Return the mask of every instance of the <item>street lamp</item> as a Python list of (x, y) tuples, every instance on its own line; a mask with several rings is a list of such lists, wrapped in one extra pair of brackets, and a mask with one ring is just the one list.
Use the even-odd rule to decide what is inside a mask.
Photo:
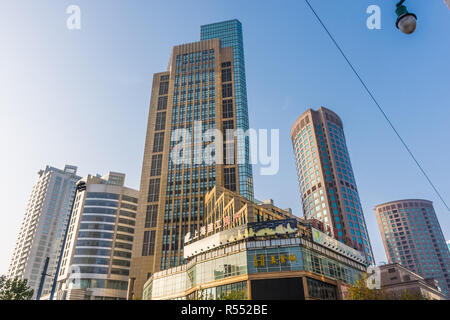
[(396, 27), (401, 31), (406, 34), (410, 34), (414, 32), (416, 28), (417, 15), (413, 14), (414, 13), (409, 13), (407, 9), (403, 4), (406, 0), (402, 0), (395, 6), (397, 6), (396, 13), (398, 17), (396, 21)]

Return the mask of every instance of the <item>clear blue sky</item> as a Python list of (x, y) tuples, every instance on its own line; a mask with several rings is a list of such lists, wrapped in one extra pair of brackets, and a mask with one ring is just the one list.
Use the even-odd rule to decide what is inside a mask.
[[(126, 184), (137, 189), (140, 179), (152, 74), (166, 69), (172, 46), (200, 40), (200, 25), (236, 18), (243, 23), (250, 122), (252, 128), (280, 128), (280, 172), (274, 176), (260, 176), (254, 167), (255, 196), (259, 199), (273, 198), (280, 207), (292, 207), (296, 215), (302, 215), (295, 165), (289, 133), (292, 123), (307, 108), (325, 106), (337, 112), (343, 120), (349, 150), (376, 260), (386, 261), (373, 209), (378, 203), (405, 198), (425, 198), (433, 201), (446, 239), (450, 239), (450, 216), (431, 189), (303, 1), (127, 1), (123, 0), (71, 1), (53, 0), (27, 1), (3, 0), (0, 5), (0, 162), (2, 181), (0, 185), (0, 274), (6, 272), (37, 170), (48, 164), (59, 167), (68, 164), (78, 165), (80, 175), (120, 171), (127, 174)], [(450, 201), (449, 141), (450, 97), (449, 83), (450, 67), (450, 12), (442, 0), (407, 0), (408, 8), (419, 16), (418, 27), (414, 35), (406, 36), (395, 29), (394, 0), (344, 0), (338, 1), (310, 0), (420, 160), (446, 200)], [(66, 7), (71, 4), (80, 5), (82, 15), (82, 30), (70, 32), (66, 27)], [(382, 9), (382, 30), (368, 31), (366, 7), (377, 3)]]

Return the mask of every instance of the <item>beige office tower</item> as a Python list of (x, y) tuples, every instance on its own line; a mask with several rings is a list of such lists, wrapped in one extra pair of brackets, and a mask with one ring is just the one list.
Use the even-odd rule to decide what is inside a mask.
[(125, 174), (111, 172), (104, 177), (87, 175), (77, 183), (77, 190), (72, 214), (59, 270), (55, 296), (57, 300), (117, 300), (126, 299), (127, 290), (138, 198), (138, 191), (124, 186)]
[(66, 165), (63, 170), (48, 166), (38, 172), (39, 177), (33, 188), (18, 237), (7, 275), (10, 279), (16, 277), (27, 279), (30, 286), (34, 291), (33, 299), (36, 298), (45, 262), (48, 258), (47, 272), (50, 276), (46, 277), (42, 287), (42, 296), (50, 292), (61, 248), (62, 241), (75, 194), (75, 184), (81, 177), (76, 175), (77, 167)]
[(342, 242), (360, 251), (366, 256), (368, 264), (373, 264), (374, 260), (366, 225), (345, 139), (342, 121), (337, 114), (321, 106), (317, 111), (309, 109), (298, 118), (292, 127), (291, 134), (303, 207), (305, 218), (320, 221), (324, 226), (325, 232)]
[[(226, 131), (240, 129), (241, 134), (248, 129), (248, 119), (241, 23), (235, 20), (201, 26), (201, 41), (177, 46), (173, 48), (167, 71), (154, 75), (142, 172), (136, 231), (130, 276), (129, 299), (138, 299), (142, 297), (143, 286), (152, 273), (183, 264), (183, 238), (189, 232), (194, 235), (203, 225), (205, 196), (216, 184), (238, 193), (247, 199), (253, 201), (253, 188), (251, 166), (249, 162), (248, 138), (242, 135), (226, 136)], [(225, 134), (222, 136), (213, 134), (213, 129)], [(180, 153), (180, 146), (184, 146), (184, 151)]]

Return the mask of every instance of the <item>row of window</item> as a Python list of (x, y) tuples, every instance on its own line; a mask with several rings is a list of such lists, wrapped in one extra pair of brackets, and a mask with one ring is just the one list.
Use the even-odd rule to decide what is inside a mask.
[(204, 125), (203, 130), (206, 126), (206, 120), (210, 119), (208, 128), (214, 128), (215, 110), (215, 102), (210, 100), (209, 105), (209, 110), (208, 105), (205, 101), (202, 105), (202, 107), (200, 110), (200, 104), (196, 103), (194, 106), (194, 110), (192, 112), (192, 104), (187, 104), (186, 110), (184, 105), (174, 106), (172, 112), (172, 129), (179, 127), (185, 127), (184, 124), (187, 121), (186, 128), (191, 127), (190, 122), (194, 121), (198, 121), (202, 120)]
[(150, 231), (145, 231), (144, 234), (142, 252), (142, 256), (149, 256), (154, 254), (155, 241), (156, 231), (154, 230)]
[[(208, 77), (209, 74), (209, 84), (212, 85), (215, 83), (215, 77), (214, 64), (211, 64), (209, 72), (205, 70), (202, 72), (192, 72), (188, 74), (183, 74), (181, 77), (176, 73), (174, 85), (175, 89), (175, 93), (178, 94), (178, 90), (180, 86), (180, 79), (181, 81), (181, 89), (185, 89), (186, 85), (192, 86), (193, 85), (198, 85), (203, 84), (203, 90), (206, 90), (207, 87)], [(204, 69), (206, 69), (207, 65), (203, 65)], [(192, 69), (199, 70), (199, 67)], [(195, 88), (199, 90), (199, 86)], [(182, 71), (185, 72), (185, 70)]]
[[(107, 274), (108, 272), (108, 268), (102, 267), (86, 266), (82, 266), (75, 270), (79, 273), (83, 274), (87, 273), (96, 274)], [(127, 269), (122, 269), (112, 268), (111, 270), (111, 274), (113, 274), (127, 276), (129, 275), (129, 270)]]
[[(178, 92), (175, 92), (173, 96), (173, 105), (175, 106), (179, 104), (184, 105), (185, 102), (191, 103), (195, 100), (196, 105), (198, 102), (203, 101), (204, 104), (208, 100), (212, 103), (215, 99), (215, 89), (213, 85), (212, 87), (210, 87), (209, 91), (205, 88), (203, 88), (201, 96), (200, 94), (200, 90), (198, 87), (194, 92), (191, 90), (188, 91), (186, 96), (186, 91), (181, 91), (181, 94), (178, 94)], [(209, 97), (208, 95), (209, 92)]]
[(100, 288), (112, 289), (121, 290), (127, 290), (128, 285), (127, 281), (112, 280), (98, 279), (73, 279), (72, 282), (72, 288), (77, 289)]
[(215, 50), (213, 49), (208, 49), (210, 50), (205, 50), (178, 55), (177, 54), (176, 60), (176, 64), (177, 66), (190, 63), (190, 64), (197, 63), (202, 61), (213, 60), (215, 59)]

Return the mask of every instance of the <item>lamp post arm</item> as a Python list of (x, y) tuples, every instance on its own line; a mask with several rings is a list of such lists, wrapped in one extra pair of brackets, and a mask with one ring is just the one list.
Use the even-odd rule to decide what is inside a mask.
[(403, 0), (399, 1), (396, 5), (398, 7), (402, 5), (403, 5), (403, 3), (407, 0)]

